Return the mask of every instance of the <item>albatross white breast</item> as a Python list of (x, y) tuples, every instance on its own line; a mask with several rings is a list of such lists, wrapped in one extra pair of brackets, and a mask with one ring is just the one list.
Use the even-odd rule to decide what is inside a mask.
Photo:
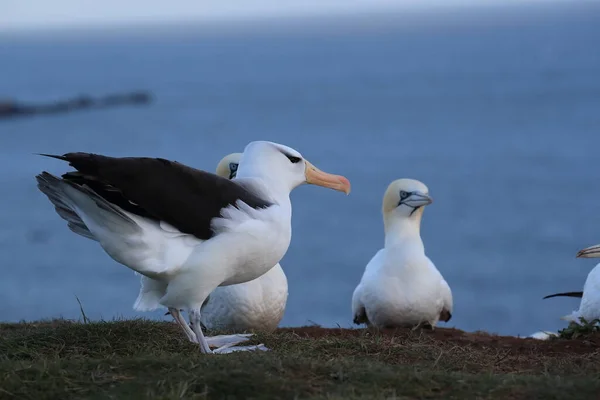
[[(544, 299), (555, 297), (572, 297), (581, 298), (580, 306), (570, 314), (562, 317), (560, 319), (580, 324), (580, 318), (582, 317), (588, 322), (598, 319), (600, 319), (600, 264), (597, 264), (589, 273), (585, 282), (584, 287), (582, 292), (568, 292), (552, 294), (544, 297)], [(596, 245), (584, 249), (578, 252), (577, 258), (600, 258), (600, 245)]]
[(246, 146), (234, 181), (163, 159), (130, 157), (117, 158), (85, 153), (68, 153), (62, 156), (50, 156), (70, 163), (76, 170), (57, 177), (45, 172), (37, 176), (38, 186), (54, 205), (57, 212), (74, 232), (97, 241), (114, 260), (149, 278), (166, 283), (159, 303), (168, 308), (189, 335), (189, 327), (182, 318), (179, 309), (188, 310), (195, 337), (203, 353), (212, 353), (200, 327), (202, 303), (217, 286), (246, 282), (261, 276), (281, 260), (288, 248), (291, 238), (291, 206), (289, 195), (294, 188), (305, 183), (314, 184), (349, 193), (351, 185), (346, 178), (322, 172), (307, 161), (294, 149), (273, 142), (257, 141)]
[(352, 308), (354, 323), (358, 324), (362, 323), (380, 328), (403, 327), (417, 327), (428, 323), (433, 329), (440, 319), (446, 322), (450, 320), (453, 308), (453, 301), (450, 288), (431, 260), (425, 255), (423, 243), (420, 234), (420, 226), (424, 207), (432, 202), (428, 189), (423, 183), (410, 179), (399, 179), (390, 184), (385, 193), (382, 206), (385, 232), (385, 247), (377, 252), (367, 265), (361, 280), (353, 293)]

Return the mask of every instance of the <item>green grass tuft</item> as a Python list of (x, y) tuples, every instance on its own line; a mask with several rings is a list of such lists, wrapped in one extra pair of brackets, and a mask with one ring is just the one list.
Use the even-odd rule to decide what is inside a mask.
[(589, 322), (582, 317), (580, 317), (580, 323), (571, 322), (568, 327), (558, 331), (558, 337), (564, 339), (574, 339), (588, 336), (600, 333), (600, 319), (595, 319)]

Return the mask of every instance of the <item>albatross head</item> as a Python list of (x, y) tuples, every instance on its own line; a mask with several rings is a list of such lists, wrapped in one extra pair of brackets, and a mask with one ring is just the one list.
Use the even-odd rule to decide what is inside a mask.
[(237, 170), (243, 153), (232, 153), (222, 158), (218, 165), (216, 170), (216, 174), (224, 178), (231, 179), (236, 178)]
[(383, 199), (383, 205), (382, 209), (386, 228), (394, 221), (412, 222), (416, 223), (417, 227), (419, 226), (423, 211), (423, 207), (432, 203), (432, 199), (429, 195), (429, 191), (426, 185), (419, 181), (411, 179), (399, 179), (394, 181), (388, 186)]
[(321, 171), (307, 160), (297, 151), (287, 146), (267, 141), (256, 141), (248, 144), (245, 149), (239, 162), (237, 177), (259, 177), (272, 184), (289, 192), (301, 184), (312, 184), (340, 191), (349, 194), (350, 190), (350, 182), (343, 176), (331, 174)]

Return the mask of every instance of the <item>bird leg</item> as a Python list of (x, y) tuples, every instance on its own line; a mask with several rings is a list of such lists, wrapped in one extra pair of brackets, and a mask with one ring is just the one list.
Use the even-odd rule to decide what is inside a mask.
[(194, 332), (189, 326), (183, 317), (180, 311), (176, 308), (169, 308), (169, 312), (184, 331), (189, 340), (194, 343), (198, 343), (196, 336)]
[(200, 349), (202, 353), (207, 354), (211, 354), (214, 352), (210, 348), (202, 332), (200, 324), (200, 309), (189, 309), (190, 322), (192, 325), (193, 332), (195, 333), (197, 340), (200, 345)]

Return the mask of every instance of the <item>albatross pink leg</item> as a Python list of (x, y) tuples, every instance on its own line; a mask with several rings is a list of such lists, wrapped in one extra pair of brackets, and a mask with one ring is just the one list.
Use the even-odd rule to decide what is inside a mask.
[(169, 308), (169, 312), (184, 331), (186, 335), (191, 342), (198, 343), (194, 332), (189, 326), (178, 309), (174, 308)]
[(192, 328), (200, 345), (201, 352), (207, 354), (211, 354), (214, 352), (210, 348), (202, 332), (200, 321), (200, 310), (196, 309), (189, 310), (190, 320)]

